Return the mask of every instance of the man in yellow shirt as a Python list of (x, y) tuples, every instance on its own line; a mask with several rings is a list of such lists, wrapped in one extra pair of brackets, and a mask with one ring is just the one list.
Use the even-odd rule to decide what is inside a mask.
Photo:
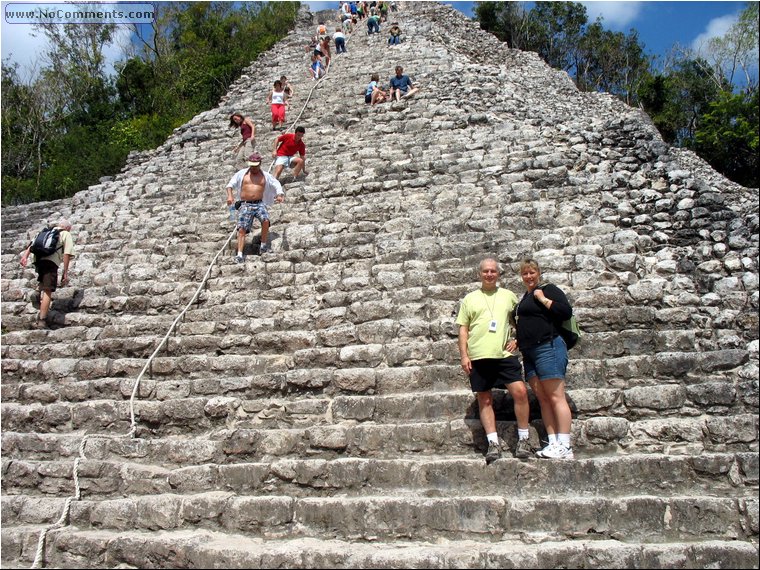
[(459, 326), (458, 343), (462, 368), (469, 378), (472, 391), (476, 393), (481, 421), (488, 441), (487, 465), (501, 457), (501, 447), (496, 428), (496, 421), (493, 407), (492, 388), (505, 385), (513, 400), (518, 429), (518, 441), (514, 455), (522, 460), (533, 455), (529, 443), (529, 404), (526, 385), (522, 377), (522, 371), (518, 357), (507, 350), (506, 346), (513, 336), (513, 312), (518, 302), (516, 295), (510, 290), (498, 287), (500, 272), (498, 261), (492, 258), (486, 258), (481, 261), (479, 268), (481, 287), (464, 297), (456, 321)]

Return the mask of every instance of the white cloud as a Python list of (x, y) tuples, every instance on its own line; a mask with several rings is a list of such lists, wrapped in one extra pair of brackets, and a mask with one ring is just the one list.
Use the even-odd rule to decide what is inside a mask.
[(705, 54), (709, 40), (713, 38), (723, 36), (729, 29), (732, 25), (738, 21), (738, 15), (731, 14), (712, 19), (708, 24), (704, 32), (698, 35), (692, 42), (690, 47), (697, 53)]
[(337, 1), (307, 1), (306, 4), (308, 4), (310, 12), (315, 12), (327, 10), (333, 10), (338, 11), (338, 5)]
[(32, 36), (32, 26), (28, 24), (9, 24), (3, 21), (0, 39), (1, 44), (0, 53), (3, 61), (8, 59), (12, 62), (19, 64), (19, 71), (21, 78), (27, 78), (38, 70), (41, 58), (40, 53), (47, 48), (48, 43), (46, 38), (40, 34), (38, 37)]
[(643, 2), (633, 1), (586, 1), (581, 3), (586, 7), (589, 22), (595, 22), (598, 16), (602, 17), (605, 28), (613, 30), (618, 30), (627, 29), (633, 21), (637, 19), (642, 9)]
[[(32, 35), (33, 29), (32, 24), (10, 24), (3, 22), (0, 36), (1, 48), (0, 54), (4, 63), (8, 58), (11, 62), (19, 64), (19, 74), (22, 80), (28, 80), (34, 77), (41, 67), (45, 67), (45, 61), (42, 53), (49, 48), (49, 42), (42, 31), (33, 32), (37, 35)], [(103, 51), (106, 61), (106, 74), (114, 74), (113, 64), (123, 58), (123, 46), (128, 45), (131, 34), (131, 29), (123, 25), (118, 25), (115, 40), (110, 44), (104, 46)]]

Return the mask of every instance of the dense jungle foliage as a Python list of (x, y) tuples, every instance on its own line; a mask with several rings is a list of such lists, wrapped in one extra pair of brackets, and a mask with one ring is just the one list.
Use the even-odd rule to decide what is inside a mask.
[(581, 90), (610, 92), (631, 105), (640, 107), (649, 115), (665, 140), (674, 145), (691, 149), (729, 179), (749, 187), (760, 187), (758, 171), (758, 2), (747, 2), (737, 22), (723, 36), (710, 40), (704, 48), (710, 59), (678, 45), (659, 63), (645, 53), (645, 48), (634, 29), (627, 34), (605, 30), (602, 21), (589, 22), (586, 9), (582, 4), (570, 2), (536, 2), (529, 11), (523, 2), (478, 2), (475, 12), (482, 28), (493, 33), (512, 48), (536, 52), (552, 67), (566, 71)]
[[(3, 205), (64, 198), (121, 170), (130, 151), (156, 148), (178, 127), (202, 111), (213, 108), (246, 66), (287, 34), (294, 24), (299, 2), (157, 2), (155, 21), (149, 26), (130, 26), (131, 37), (114, 72), (109, 72), (103, 52), (125, 30), (115, 25), (37, 25), (37, 31), (50, 39), (50, 49), (43, 56), (33, 80), (22, 77), (17, 66), (2, 62), (2, 199)], [(584, 5), (571, 2), (536, 2), (528, 11), (524, 2), (478, 2), (474, 13), (481, 26), (515, 48), (537, 52), (550, 66), (567, 71), (582, 91), (606, 91), (647, 112), (667, 142), (694, 150), (718, 171), (744, 186), (758, 187), (758, 2), (748, 2), (738, 22), (723, 36), (710, 41), (711, 60), (677, 45), (661, 63), (646, 55), (635, 29), (626, 34), (605, 30), (602, 21), (589, 22)]]
[(125, 30), (112, 24), (38, 24), (35, 30), (49, 39), (50, 49), (43, 56), (33, 80), (20, 77), (19, 67), (2, 62), (2, 203), (9, 204), (63, 198), (98, 182), (101, 177), (118, 173), (130, 151), (154, 148), (163, 143), (173, 130), (203, 111), (213, 108), (246, 66), (281, 39), (294, 25), (299, 2), (157, 2), (153, 25), (130, 25), (131, 38), (113, 72), (109, 74), (102, 50)]

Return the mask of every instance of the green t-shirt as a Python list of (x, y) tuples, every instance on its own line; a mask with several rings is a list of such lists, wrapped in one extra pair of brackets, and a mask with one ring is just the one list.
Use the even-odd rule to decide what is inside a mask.
[[(498, 287), (495, 292), (485, 293), (481, 288), (466, 295), (461, 304), (456, 321), (458, 325), (468, 327), (467, 353), (471, 360), (476, 360), (488, 358), (505, 358), (513, 355), (505, 347), (511, 327), (509, 323), (509, 315), (514, 309), (518, 302), (516, 295), (510, 290)], [(493, 320), (496, 326), (494, 331), (489, 330)]]

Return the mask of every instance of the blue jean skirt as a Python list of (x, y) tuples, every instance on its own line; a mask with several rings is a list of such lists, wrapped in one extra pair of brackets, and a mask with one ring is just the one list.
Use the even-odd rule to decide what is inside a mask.
[(536, 377), (540, 380), (555, 379), (565, 379), (568, 362), (568, 351), (565, 342), (560, 335), (557, 337), (525, 350), (521, 350), (525, 375), (525, 379), (529, 380)]

